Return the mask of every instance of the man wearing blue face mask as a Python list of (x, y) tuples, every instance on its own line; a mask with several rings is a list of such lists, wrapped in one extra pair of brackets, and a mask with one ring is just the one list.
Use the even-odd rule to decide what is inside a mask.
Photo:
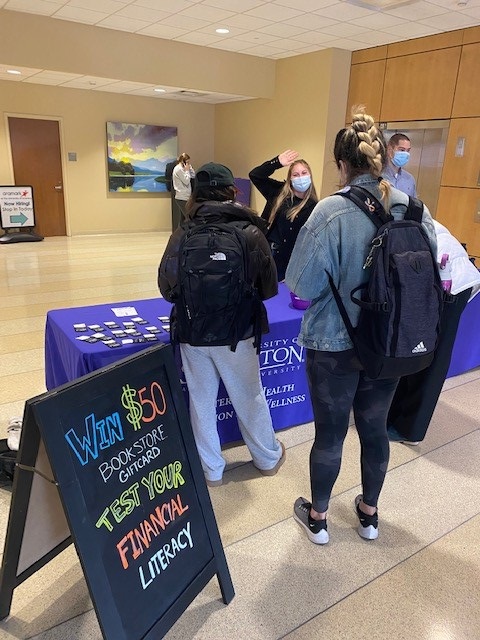
[(414, 177), (407, 171), (403, 168), (408, 162), (410, 158), (411, 143), (409, 139), (405, 134), (397, 133), (392, 136), (388, 142), (387, 149), (388, 161), (384, 169), (383, 176), (396, 188), (410, 196), (416, 197), (416, 185)]

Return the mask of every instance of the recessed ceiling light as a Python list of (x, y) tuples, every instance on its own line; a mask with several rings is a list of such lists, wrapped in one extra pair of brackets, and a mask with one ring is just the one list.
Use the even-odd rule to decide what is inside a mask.
[(166, 92), (166, 90), (162, 88), (156, 88), (155, 87), (154, 92), (162, 93)]
[(8, 69), (7, 72), (8, 73), (14, 75), (21, 75), (21, 72), (17, 70), (12, 69)]
[(216, 28), (216, 33), (223, 34), (227, 34), (229, 33), (229, 29), (225, 28), (218, 28), (217, 30)]

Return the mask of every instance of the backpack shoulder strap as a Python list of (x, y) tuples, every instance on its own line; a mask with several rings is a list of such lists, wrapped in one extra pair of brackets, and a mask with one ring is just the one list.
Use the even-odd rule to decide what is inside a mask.
[(409, 196), (409, 201), (407, 211), (404, 217), (405, 220), (413, 220), (419, 223), (423, 222), (422, 221), (424, 207), (423, 203), (420, 199)]
[(349, 199), (357, 205), (375, 225), (379, 229), (380, 227), (393, 219), (392, 214), (387, 213), (382, 205), (375, 196), (372, 195), (368, 190), (356, 185), (351, 185), (344, 190), (336, 192), (336, 195), (340, 195)]

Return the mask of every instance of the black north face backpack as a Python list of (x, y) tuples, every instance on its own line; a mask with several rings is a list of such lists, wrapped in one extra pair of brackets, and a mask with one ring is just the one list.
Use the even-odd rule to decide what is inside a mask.
[(175, 319), (170, 326), (175, 327), (172, 337), (173, 342), (186, 342), (194, 346), (208, 346), (229, 345), (234, 352), (238, 343), (252, 326), (254, 345), (259, 350), (261, 331), (261, 299), (251, 279), (249, 250), (244, 229), (250, 222), (233, 221), (228, 223), (208, 223), (196, 225), (187, 230), (181, 241), (179, 249), (178, 280), (174, 299)]
[(395, 220), (368, 191), (358, 186), (352, 186), (346, 190), (336, 193), (353, 201), (376, 225), (377, 231), (371, 242), (371, 247), (363, 268), (369, 271), (368, 282), (352, 290), (350, 299), (361, 308), (358, 324), (354, 329), (331, 277), (329, 279), (334, 296), (358, 357), (368, 376), (373, 379), (395, 378), (415, 373), (429, 366), (434, 356), (439, 334), (443, 292), (435, 255), (432, 251), (427, 235), (422, 226), (423, 204), (419, 199), (409, 198), (408, 208), (403, 220)]

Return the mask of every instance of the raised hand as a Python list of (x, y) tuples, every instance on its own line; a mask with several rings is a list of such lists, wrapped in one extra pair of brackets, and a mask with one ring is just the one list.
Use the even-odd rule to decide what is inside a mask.
[(296, 151), (289, 149), (285, 151), (278, 155), (278, 159), (282, 166), (287, 166), (291, 164), (293, 162), (299, 157), (299, 153)]

